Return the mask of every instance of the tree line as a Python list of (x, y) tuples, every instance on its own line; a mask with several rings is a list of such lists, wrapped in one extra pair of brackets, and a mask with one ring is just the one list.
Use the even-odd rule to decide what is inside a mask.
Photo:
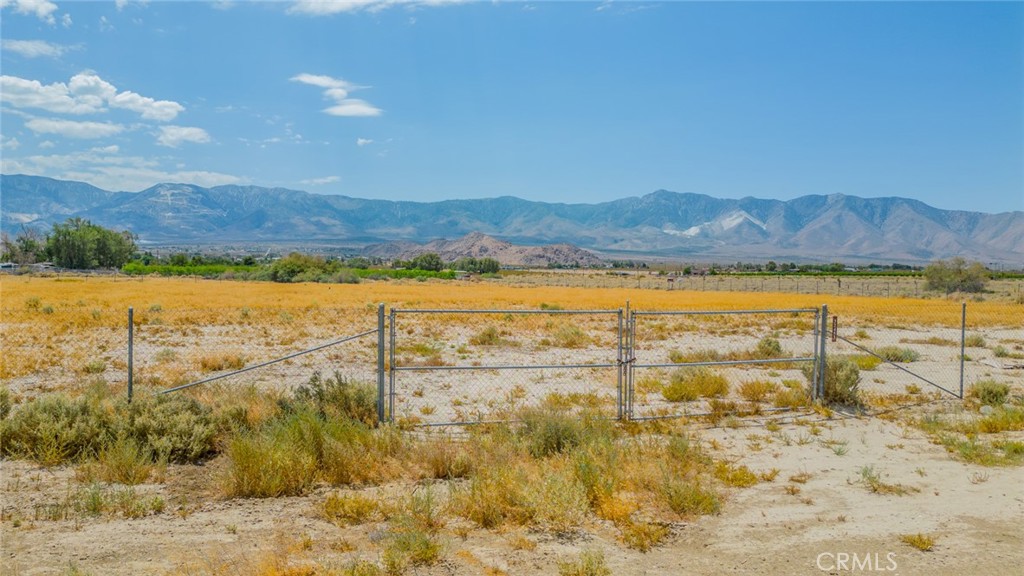
[(135, 237), (130, 231), (116, 231), (108, 229), (81, 218), (71, 218), (62, 223), (55, 224), (49, 233), (43, 234), (33, 229), (25, 228), (12, 240), (6, 232), (0, 238), (1, 253), (0, 260), (21, 265), (27, 265), (48, 261), (59, 267), (73, 269), (119, 268), (131, 260), (137, 251)]
[[(464, 257), (446, 263), (439, 254), (432, 252), (423, 253), (407, 261), (394, 260), (389, 271), (371, 266), (382, 265), (382, 261), (359, 257), (344, 259), (331, 259), (294, 252), (268, 264), (259, 265), (251, 255), (238, 262), (224, 258), (171, 254), (164, 263), (150, 253), (138, 254), (135, 237), (131, 232), (108, 229), (81, 218), (71, 218), (62, 223), (54, 224), (50, 232), (45, 234), (26, 227), (13, 239), (5, 232), (0, 239), (0, 261), (24, 265), (48, 261), (59, 267), (71, 269), (124, 269), (129, 273), (152, 273), (161, 264), (180, 269), (195, 269), (206, 266), (220, 274), (227, 272), (249, 279), (282, 282), (358, 282), (360, 278), (389, 277), (422, 277), (438, 275), (447, 271), (443, 277), (454, 277), (454, 271), (493, 275), (501, 270), (501, 263), (493, 258)], [(922, 273), (926, 280), (926, 289), (948, 293), (959, 292), (982, 292), (992, 274), (983, 264), (956, 257), (948, 260), (938, 260), (925, 267)], [(761, 270), (785, 272), (815, 268), (822, 272), (842, 273), (846, 268), (843, 264), (812, 265), (780, 264), (771, 261)], [(637, 265), (632, 261), (615, 261), (612, 266)], [(906, 270), (911, 267), (894, 264), (890, 268)], [(742, 263), (737, 263), (737, 269), (746, 271)], [(235, 265), (232, 271), (225, 267)]]

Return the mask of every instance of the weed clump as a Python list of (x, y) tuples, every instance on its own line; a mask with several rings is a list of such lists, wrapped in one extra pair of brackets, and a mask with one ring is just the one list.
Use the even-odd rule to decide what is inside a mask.
[(993, 406), (1001, 405), (1006, 402), (1010, 389), (1009, 385), (1005, 383), (1001, 383), (991, 379), (977, 381), (971, 388), (968, 393), (970, 397), (975, 399), (984, 405)]
[(921, 356), (918, 352), (909, 348), (893, 346), (884, 346), (874, 351), (885, 360), (891, 362), (901, 362), (905, 363), (917, 361)]
[(141, 458), (154, 462), (159, 460), (178, 463), (196, 462), (213, 453), (216, 429), (210, 409), (185, 396), (139, 394), (131, 404), (122, 398), (114, 399), (104, 385), (96, 385), (80, 398), (72, 399), (62, 394), (42, 396), (25, 403), (0, 422), (0, 454), (25, 458), (47, 465), (81, 461), (102, 454), (138, 452)]
[(285, 402), (286, 409), (297, 410), (296, 404), (305, 404), (323, 418), (345, 418), (371, 426), (377, 423), (377, 407), (376, 390), (369, 384), (351, 382), (342, 374), (335, 372), (333, 377), (323, 378), (320, 372), (315, 372), (307, 383), (295, 389), (293, 403)]
[(574, 560), (563, 561), (558, 563), (559, 572), (559, 576), (609, 576), (613, 573), (607, 566), (603, 553), (597, 550), (587, 550), (580, 553), (580, 555)]
[(728, 393), (729, 385), (727, 380), (722, 376), (705, 367), (689, 367), (676, 370), (671, 376), (670, 381), (661, 392), (667, 401), (674, 402), (691, 401), (701, 397), (719, 397)]
[[(856, 363), (846, 357), (827, 357), (824, 378), (824, 394), (823, 401), (827, 404), (838, 404), (857, 407), (863, 405), (859, 393), (860, 374)], [(807, 380), (813, 385), (812, 379), (814, 374), (814, 367), (808, 364), (803, 367), (802, 371)]]

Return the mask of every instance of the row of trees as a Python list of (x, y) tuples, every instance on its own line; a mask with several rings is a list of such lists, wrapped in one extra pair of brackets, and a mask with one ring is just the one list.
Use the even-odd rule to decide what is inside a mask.
[(397, 268), (404, 268), (428, 271), (439, 271), (447, 269), (463, 271), (482, 274), (487, 273), (496, 273), (500, 271), (501, 265), (499, 261), (493, 258), (481, 258), (467, 257), (458, 259), (446, 264), (438, 253), (428, 252), (416, 256), (408, 261), (395, 260), (392, 265)]
[[(108, 229), (81, 218), (72, 218), (53, 226), (52, 231), (45, 236), (32, 229), (24, 228), (13, 240), (4, 232), (0, 260), (25, 265), (48, 260), (61, 267), (73, 269), (120, 268), (137, 256), (135, 238), (131, 232)], [(334, 281), (347, 282), (358, 281), (355, 275), (345, 270), (369, 268), (374, 262), (362, 257), (335, 260), (295, 253), (270, 264), (267, 276), (273, 281), (290, 282), (329, 277)], [(980, 262), (969, 262), (961, 257), (933, 262), (923, 270), (927, 289), (945, 292), (982, 292), (991, 274)], [(484, 274), (498, 273), (501, 263), (492, 258), (461, 258), (446, 264), (437, 253), (427, 252), (407, 261), (394, 261), (393, 267), (434, 272), (450, 269)], [(174, 254), (169, 257), (171, 265), (186, 266), (213, 263), (214, 258)], [(793, 263), (779, 265), (772, 261), (765, 268), (770, 271), (804, 270), (805, 266), (796, 267)], [(845, 268), (840, 262), (814, 267), (823, 272), (842, 272)], [(242, 264), (255, 265), (251, 256)], [(141, 255), (144, 264), (148, 255)]]
[(137, 249), (134, 235), (127, 231), (119, 232), (102, 227), (82, 218), (72, 218), (62, 223), (54, 224), (51, 232), (45, 236), (32, 229), (25, 228), (12, 240), (5, 232), (0, 239), (2, 254), (0, 258), (4, 261), (24, 265), (45, 261), (49, 261), (60, 267), (75, 269), (119, 268), (131, 260)]

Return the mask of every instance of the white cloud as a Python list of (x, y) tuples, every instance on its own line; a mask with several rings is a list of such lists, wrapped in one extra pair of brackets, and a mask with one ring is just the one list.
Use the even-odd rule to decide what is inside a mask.
[(324, 75), (318, 75), (303, 73), (295, 76), (289, 80), (323, 88), (324, 99), (333, 100), (335, 104), (323, 110), (326, 114), (337, 116), (347, 116), (368, 117), (381, 115), (382, 110), (363, 100), (348, 98), (349, 92), (369, 87), (354, 85), (344, 80)]
[(338, 182), (342, 179), (338, 176), (328, 176), (326, 177), (303, 180), (299, 182), (302, 184), (305, 185), (324, 185)]
[(0, 172), (34, 174), (61, 179), (83, 181), (108, 190), (125, 190), (138, 191), (163, 182), (188, 182), (203, 186), (211, 186), (240, 183), (244, 179), (233, 175), (207, 171), (188, 170), (178, 167), (171, 170), (162, 169), (155, 159), (132, 156), (120, 156), (118, 146), (106, 146), (63, 155), (36, 155), (23, 158), (10, 158), (8, 154), (0, 160)]
[(210, 136), (205, 130), (196, 127), (174, 126), (161, 126), (159, 134), (157, 138), (157, 143), (163, 146), (175, 148), (184, 143), (208, 143), (210, 140)]
[(11, 76), (0, 76), (0, 100), (17, 108), (37, 108), (57, 113), (74, 114), (93, 114), (106, 111), (106, 107), (125, 109), (138, 113), (144, 119), (169, 122), (186, 109), (182, 105), (172, 101), (149, 98), (130, 91), (118, 92), (117, 88), (91, 71), (75, 74), (67, 84), (59, 83), (44, 85), (37, 81)]
[(169, 121), (175, 118), (179, 113), (185, 111), (184, 107), (176, 102), (164, 100), (158, 101), (152, 98), (142, 96), (129, 90), (118, 94), (109, 101), (111, 107), (125, 109), (139, 113), (143, 119), (162, 121)]
[(334, 106), (324, 109), (325, 113), (335, 116), (358, 117), (370, 117), (380, 115), (381, 110), (363, 100), (355, 99), (347, 99)]
[(73, 24), (72, 18), (70, 14), (66, 13), (65, 13), (62, 18), (62, 26), (65, 28), (70, 28)]
[(44, 57), (57, 58), (67, 51), (68, 47), (40, 40), (12, 40), (6, 39), (2, 41), (2, 49), (8, 51), (14, 52), (28, 58)]
[(33, 118), (25, 123), (26, 127), (38, 134), (56, 134), (70, 138), (83, 139), (92, 139), (109, 137), (123, 132), (126, 128), (119, 124), (44, 118)]
[(13, 151), (20, 147), (20, 142), (14, 137), (8, 138), (10, 139), (5, 138), (0, 135), (0, 149)]
[(40, 149), (51, 149), (57, 146), (56, 145), (53, 141), (51, 141), (47, 140), (40, 143), (36, 146)]
[(374, 142), (375, 141), (371, 139), (361, 138), (357, 138), (356, 143), (359, 147), (365, 146)]
[(341, 13), (354, 13), (362, 11), (373, 13), (379, 12), (393, 6), (403, 6), (414, 8), (425, 6), (432, 7), (462, 3), (468, 0), (296, 0), (288, 10), (288, 13), (312, 16), (323, 16)]
[(12, 7), (16, 13), (29, 15), (33, 14), (39, 19), (51, 25), (55, 24), (55, 18), (53, 14), (58, 8), (56, 4), (47, 0), (0, 0), (0, 8)]

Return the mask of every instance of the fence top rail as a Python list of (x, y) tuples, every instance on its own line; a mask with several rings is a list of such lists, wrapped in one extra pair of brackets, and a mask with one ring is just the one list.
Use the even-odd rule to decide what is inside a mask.
[(412, 365), (402, 366), (396, 365), (391, 369), (395, 371), (433, 371), (456, 370), (475, 370), (479, 371), (492, 370), (516, 370), (539, 369), (549, 369), (553, 370), (562, 369), (613, 368), (621, 365), (617, 363), (601, 363), (599, 364), (572, 364), (534, 365), (497, 365), (483, 366), (461, 365), (439, 366), (422, 366)]
[(440, 313), (463, 314), (531, 314), (548, 315), (589, 314), (593, 315), (600, 314), (617, 314), (623, 311), (620, 309), (578, 310), (542, 309), (532, 309), (526, 310), (518, 309), (404, 309), (392, 308), (391, 313)]
[(694, 311), (634, 311), (633, 314), (637, 316), (676, 315), (712, 315), (716, 316), (723, 315), (756, 314), (772, 314), (795, 313), (813, 313), (820, 312), (820, 309), (814, 308), (804, 308), (800, 309), (760, 309), (708, 311), (709, 310)]

